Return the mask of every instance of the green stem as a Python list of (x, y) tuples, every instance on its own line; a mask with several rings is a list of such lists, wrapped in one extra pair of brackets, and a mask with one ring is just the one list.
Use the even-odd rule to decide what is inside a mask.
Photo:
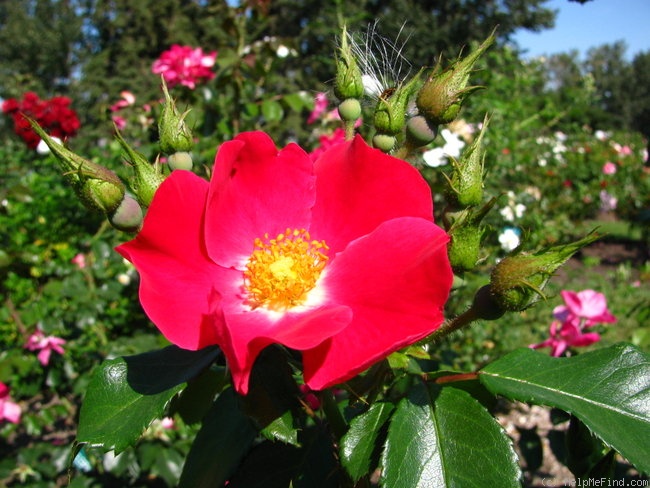
[(408, 161), (409, 158), (415, 154), (417, 147), (407, 141), (401, 146), (401, 147), (392, 154), (396, 158)]
[(344, 123), (345, 137), (345, 141), (349, 141), (353, 139), (355, 135), (355, 121), (346, 120)]
[(479, 317), (474, 307), (470, 307), (469, 309), (456, 317), (446, 322), (437, 330), (427, 338), (427, 342), (437, 342), (448, 335), (466, 326), (479, 319)]

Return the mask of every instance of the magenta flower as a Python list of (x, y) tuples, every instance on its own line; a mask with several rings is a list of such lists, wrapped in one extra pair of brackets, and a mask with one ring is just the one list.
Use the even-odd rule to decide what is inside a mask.
[(578, 292), (564, 290), (560, 293), (566, 305), (559, 306), (555, 308), (553, 313), (555, 318), (563, 322), (571, 321), (579, 324), (584, 321), (584, 326), (589, 327), (599, 323), (616, 323), (616, 318), (608, 310), (605, 295), (590, 289)]
[(162, 74), (167, 84), (170, 88), (179, 84), (194, 90), (197, 84), (213, 79), (215, 75), (212, 69), (216, 60), (217, 53), (216, 50), (206, 55), (201, 48), (193, 48), (189, 46), (172, 45), (170, 49), (163, 52), (159, 58), (152, 64), (152, 72), (156, 74)]
[(15, 424), (19, 423), (21, 415), (21, 408), (18, 404), (14, 402), (9, 399), (9, 389), (4, 383), (0, 382), (0, 421), (5, 420)]
[(557, 357), (561, 356), (569, 347), (582, 347), (590, 345), (600, 340), (600, 335), (597, 333), (583, 333), (579, 325), (571, 321), (568, 321), (561, 324), (559, 321), (552, 321), (550, 328), (550, 337), (541, 343), (529, 345), (529, 347), (534, 349), (550, 347), (552, 356)]
[(327, 93), (321, 92), (316, 94), (314, 102), (314, 107), (311, 113), (308, 118), (307, 123), (311, 124), (317, 121), (323, 113), (327, 110), (328, 104)]
[(175, 170), (158, 189), (137, 237), (116, 250), (134, 264), (140, 275), (140, 300), (146, 313), (168, 339), (181, 348), (193, 350), (217, 344), (224, 352), (237, 392), (247, 394), (252, 367), (259, 353), (269, 344), (281, 344), (302, 353), (304, 384), (317, 391), (346, 381), (392, 353), (427, 336), (440, 327), (453, 276), (445, 248), (450, 237), (433, 222), (433, 203), (430, 187), (410, 164), (369, 147), (361, 137), (336, 145), (314, 160), (294, 143), (279, 151), (269, 136), (261, 132), (246, 132), (223, 144), (218, 151), (209, 183), (189, 171)]
[(79, 253), (71, 259), (71, 263), (75, 264), (79, 269), (84, 269), (86, 266), (86, 261), (85, 256), (83, 253)]
[(127, 126), (127, 122), (125, 118), (117, 115), (112, 115), (111, 118), (117, 129), (121, 131)]
[(120, 95), (123, 97), (110, 107), (110, 111), (115, 112), (123, 109), (134, 104), (135, 102), (135, 95), (128, 91), (122, 91)]
[(611, 175), (616, 173), (617, 171), (617, 167), (615, 163), (611, 162), (606, 162), (603, 166), (602, 170), (603, 174), (607, 175)]
[(62, 355), (64, 352), (63, 346), (66, 342), (64, 339), (53, 336), (45, 336), (41, 330), (37, 329), (28, 339), (28, 340), (24, 347), (31, 351), (39, 351), (37, 356), (39, 361), (43, 366), (47, 366), (49, 363), (52, 351)]
[(345, 132), (343, 128), (339, 127), (334, 130), (332, 134), (320, 136), (319, 141), (319, 146), (313, 150), (310, 154), (311, 159), (315, 161), (325, 152), (332, 147), (345, 142)]

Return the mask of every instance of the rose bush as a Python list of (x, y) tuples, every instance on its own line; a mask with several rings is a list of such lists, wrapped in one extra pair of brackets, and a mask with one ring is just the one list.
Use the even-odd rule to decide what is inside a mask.
[(13, 119), (14, 131), (32, 150), (36, 148), (41, 139), (32, 129), (24, 114), (33, 119), (51, 135), (62, 140), (75, 135), (80, 127), (80, 123), (76, 113), (70, 106), (72, 101), (69, 97), (58, 96), (45, 100), (40, 99), (36, 93), (26, 92), (21, 100), (11, 98), (4, 101), (2, 105), (2, 111)]
[(159, 188), (145, 219), (143, 229), (135, 239), (118, 247), (118, 251), (135, 265), (141, 275), (140, 300), (147, 314), (173, 344), (193, 350), (216, 344), (224, 351), (237, 390), (245, 395), (253, 363), (263, 348), (275, 342), (302, 351), (305, 383), (315, 391), (347, 380), (387, 355), (434, 332), (443, 321), (443, 308), (451, 286), (452, 274), (446, 253), (447, 234), (433, 222), (433, 205), (429, 187), (417, 171), (407, 163), (368, 147), (360, 137), (333, 147), (313, 163), (308, 154), (293, 143), (278, 152), (270, 138), (262, 132), (245, 133), (222, 145), (217, 155), (210, 183), (186, 171), (174, 171)]
[(195, 88), (197, 84), (213, 79), (215, 75), (212, 69), (215, 63), (217, 54), (216, 51), (207, 54), (200, 48), (194, 48), (190, 46), (173, 45), (169, 50), (163, 52), (157, 60), (152, 64), (152, 72), (155, 74), (161, 74), (170, 88), (179, 84), (187, 87), (191, 89)]

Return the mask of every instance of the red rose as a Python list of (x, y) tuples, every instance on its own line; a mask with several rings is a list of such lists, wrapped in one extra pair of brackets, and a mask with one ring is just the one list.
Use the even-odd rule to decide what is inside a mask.
[(30, 124), (22, 114), (26, 115), (33, 119), (52, 136), (62, 139), (75, 135), (80, 126), (76, 113), (70, 108), (71, 98), (60, 96), (47, 100), (41, 100), (34, 92), (26, 92), (20, 102), (15, 99), (9, 99), (3, 102), (2, 108), (3, 112), (8, 114), (12, 117), (14, 124), (14, 132), (21, 137), (30, 148), (36, 148), (41, 138), (32, 130)]
[(447, 234), (433, 222), (431, 190), (418, 172), (405, 162), (372, 149), (359, 137), (331, 148), (314, 162), (294, 143), (279, 151), (265, 133), (254, 132), (241, 135), (220, 147), (209, 183), (189, 171), (174, 171), (158, 189), (138, 237), (116, 249), (136, 266), (140, 274), (140, 300), (147, 314), (169, 340), (180, 347), (194, 350), (218, 343), (226, 356), (236, 390), (246, 395), (252, 365), (262, 349), (274, 342), (302, 352), (305, 384), (316, 391), (347, 380), (393, 352), (426, 337), (440, 326), (453, 275), (446, 255)]

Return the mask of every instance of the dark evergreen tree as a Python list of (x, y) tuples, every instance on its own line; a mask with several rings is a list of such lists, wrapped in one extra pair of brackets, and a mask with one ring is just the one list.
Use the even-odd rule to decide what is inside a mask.
[(78, 89), (86, 108), (88, 121), (105, 120), (108, 107), (117, 100), (122, 90), (128, 90), (135, 94), (140, 103), (148, 102), (161, 96), (159, 89), (160, 79), (151, 72), (152, 63), (161, 53), (173, 44), (199, 46), (208, 51), (217, 49), (226, 37), (220, 20), (228, 7), (225, 1), (171, 0), (145, 0), (136, 2), (129, 0), (88, 0), (85, 16), (88, 20), (87, 39), (90, 56), (84, 67)]
[(598, 104), (609, 116), (607, 122), (611, 127), (603, 127), (608, 129), (614, 127), (621, 129), (627, 129), (631, 128), (632, 112), (632, 103), (630, 87), (632, 75), (632, 67), (629, 61), (625, 59), (626, 45), (622, 40), (612, 44), (606, 44), (589, 50), (584, 65), (584, 70), (593, 76), (598, 97)]
[(536, 31), (553, 26), (555, 12), (544, 7), (544, 0), (362, 0), (352, 2), (317, 0), (303, 1), (297, 0), (278, 0), (271, 2), (267, 35), (289, 37), (297, 39), (300, 56), (294, 60), (292, 69), (301, 78), (324, 81), (331, 79), (333, 75), (332, 51), (335, 46), (334, 41), (344, 23), (353, 31), (362, 31), (377, 21), (377, 31), (389, 39), (397, 39), (397, 47), (402, 49), (403, 56), (415, 66), (433, 66), (440, 56), (448, 60), (455, 58), (463, 47), (475, 41), (483, 41), (496, 26), (500, 41), (506, 42), (517, 29), (523, 28)]
[(72, 78), (76, 73), (81, 61), (79, 48), (82, 42), (82, 20), (77, 14), (80, 2), (72, 0), (14, 0), (0, 2), (0, 82), (0, 96), (4, 98), (19, 97), (26, 91), (35, 91), (43, 98), (67, 92)]
[[(633, 106), (632, 111), (632, 127), (641, 133), (647, 139), (648, 149), (650, 153), (650, 51), (646, 51), (636, 55), (632, 62), (632, 78), (629, 80), (632, 84), (631, 89)], [(650, 164), (647, 160), (645, 164)]]

